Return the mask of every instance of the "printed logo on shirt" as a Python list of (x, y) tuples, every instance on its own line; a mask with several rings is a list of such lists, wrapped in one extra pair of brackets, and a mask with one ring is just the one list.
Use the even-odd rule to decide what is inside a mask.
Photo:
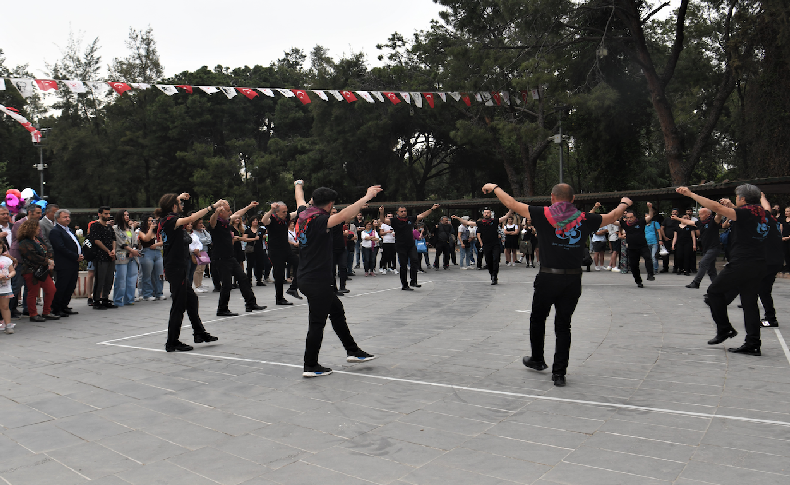
[(582, 236), (582, 232), (577, 228), (575, 228), (568, 232), (556, 231), (555, 234), (557, 238), (563, 240), (567, 240), (569, 245), (573, 245), (579, 242)]
[(757, 227), (757, 231), (761, 239), (763, 239), (767, 237), (769, 230), (768, 224), (766, 223), (758, 223)]

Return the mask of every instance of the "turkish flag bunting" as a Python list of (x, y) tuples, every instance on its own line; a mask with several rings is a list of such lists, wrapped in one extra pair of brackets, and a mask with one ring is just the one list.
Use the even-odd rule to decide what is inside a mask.
[(493, 98), (498, 106), (501, 106), (502, 102), (502, 99), (500, 93), (496, 92), (491, 92), (491, 94)]
[(341, 91), (342, 96), (345, 98), (348, 103), (352, 102), (357, 101), (357, 97), (350, 91)]
[(310, 98), (305, 90), (293, 89), (292, 90), (292, 91), (295, 95), (302, 103), (303, 105), (310, 104), (311, 102)]
[(53, 90), (57, 90), (58, 88), (57, 82), (53, 80), (35, 79), (35, 82), (39, 88), (43, 91)]
[(109, 86), (113, 89), (119, 94), (117, 95), (121, 95), (125, 92), (131, 90), (131, 88), (128, 84), (119, 82), (108, 82)]
[(471, 101), (468, 95), (467, 94), (463, 94), (462, 97), (462, 99), (467, 106), (470, 107), (471, 105)]
[(525, 90), (521, 90), (520, 93), (522, 101), (523, 99), (524, 104), (528, 104), (528, 99), (529, 91)]
[(258, 93), (253, 90), (249, 88), (241, 88), (237, 87), (236, 89), (241, 93), (247, 97), (248, 99), (252, 99), (258, 96)]
[(401, 101), (394, 92), (384, 92), (383, 94), (395, 105), (399, 104)]
[(434, 94), (432, 93), (423, 93), (423, 94), (426, 99), (428, 103), (431, 108), (434, 108)]
[(193, 87), (188, 85), (176, 85), (176, 87), (184, 89), (188, 94), (193, 94)]

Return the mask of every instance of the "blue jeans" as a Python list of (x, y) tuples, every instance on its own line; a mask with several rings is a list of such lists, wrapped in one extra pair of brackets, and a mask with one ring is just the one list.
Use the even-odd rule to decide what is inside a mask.
[(347, 251), (347, 274), (350, 274), (349, 275), (353, 273), (353, 267), (355, 252), (354, 250), (350, 251)]
[[(356, 265), (359, 266), (362, 260), (361, 247), (361, 241), (357, 240), (355, 243), (355, 249), (354, 253), (356, 256)], [(348, 267), (351, 268), (351, 266)]]
[(464, 268), (466, 260), (466, 266), (471, 265), (472, 259), (472, 249), (471, 244), (467, 244), (467, 247), (459, 246), (460, 256), (460, 267)]
[(658, 273), (659, 269), (658, 249), (659, 245), (657, 243), (655, 244), (648, 244), (648, 245), (653, 263), (653, 265), (654, 273)]
[[(194, 277), (194, 273), (197, 267), (197, 264), (193, 263), (191, 259), (191, 255), (190, 254), (190, 258), (187, 263), (187, 270), (186, 279), (189, 286), (192, 286)], [(250, 281), (252, 281), (251, 278)]]
[(147, 298), (152, 296), (160, 298), (163, 294), (163, 282), (159, 279), (159, 275), (163, 273), (163, 264), (162, 253), (156, 249), (144, 249), (141, 263), (142, 297)]
[(132, 259), (127, 264), (115, 264), (115, 279), (113, 296), (114, 304), (120, 307), (134, 302), (136, 286), (138, 274), (138, 263)]

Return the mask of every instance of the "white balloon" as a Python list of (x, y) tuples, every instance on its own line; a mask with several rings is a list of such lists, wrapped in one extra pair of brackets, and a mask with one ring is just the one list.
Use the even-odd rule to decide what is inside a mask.
[(21, 191), (21, 193), (22, 199), (26, 200), (32, 197), (34, 197), (35, 193), (35, 191), (31, 188), (25, 188), (25, 189)]

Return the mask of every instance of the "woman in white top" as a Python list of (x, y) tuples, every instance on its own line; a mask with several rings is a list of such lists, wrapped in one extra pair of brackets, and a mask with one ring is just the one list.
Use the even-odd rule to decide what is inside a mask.
[[(193, 240), (196, 235), (202, 247), (199, 251), (207, 253), (209, 247), (212, 243), (212, 239), (210, 233), (205, 228), (204, 222), (202, 219), (198, 219), (193, 225), (193, 230), (192, 232)], [(196, 264), (193, 279), (196, 293), (206, 292), (210, 289), (202, 284), (205, 271), (207, 264)]]
[(17, 262), (8, 252), (8, 246), (6, 238), (0, 238), (0, 314), (3, 318), (0, 322), (0, 331), (4, 330), (8, 334), (14, 333), (15, 324), (11, 322), (11, 315), (9, 303), (13, 295), (11, 280), (16, 274), (15, 266)]
[(516, 256), (519, 246), (518, 240), (519, 240), (520, 229), (518, 224), (514, 223), (513, 217), (508, 217), (504, 226), (505, 248), (505, 252), (506, 266), (516, 266)]
[(375, 269), (376, 255), (378, 250), (380, 238), (377, 231), (373, 228), (373, 224), (370, 220), (365, 223), (365, 228), (361, 235), (361, 244), (364, 266), (365, 276), (375, 276)]
[[(193, 224), (191, 222), (185, 226), (186, 233), (190, 235), (191, 241), (188, 247), (190, 256), (190, 260), (188, 264), (189, 267), (187, 273), (187, 281), (190, 286), (193, 284), (194, 279), (194, 275), (198, 266), (197, 258), (203, 249), (203, 245), (200, 240), (199, 236), (196, 231), (193, 230)], [(205, 292), (205, 290), (199, 290), (196, 287), (195, 292)]]

